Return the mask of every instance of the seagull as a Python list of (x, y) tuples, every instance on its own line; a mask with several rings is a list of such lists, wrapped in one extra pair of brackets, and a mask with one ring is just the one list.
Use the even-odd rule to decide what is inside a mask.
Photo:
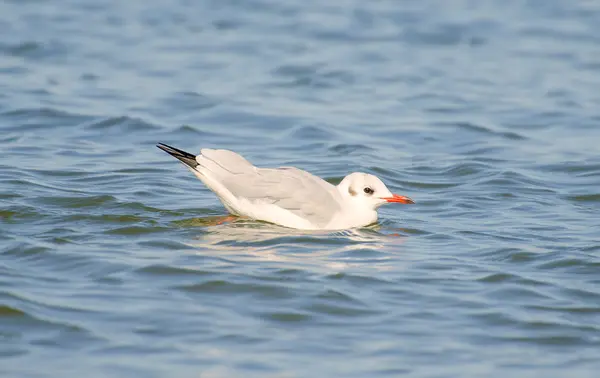
[(240, 155), (230, 150), (202, 148), (198, 156), (159, 142), (157, 147), (181, 161), (201, 181), (216, 194), (224, 206), (231, 214), (271, 223), (290, 228), (305, 230), (342, 230), (362, 227), (375, 223), (378, 217), (377, 210), (381, 205), (389, 203), (414, 204), (414, 201), (407, 197), (391, 193), (383, 182), (374, 175), (360, 172), (355, 172), (348, 175), (336, 186), (306, 171), (294, 167), (262, 168), (256, 167)]

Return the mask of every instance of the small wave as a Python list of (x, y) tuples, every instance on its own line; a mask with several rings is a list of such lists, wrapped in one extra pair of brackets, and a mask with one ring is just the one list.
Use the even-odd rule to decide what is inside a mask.
[(455, 122), (457, 123), (438, 122), (437, 125), (444, 127), (454, 127), (460, 130), (468, 131), (473, 132), (489, 135), (499, 136), (509, 140), (524, 140), (528, 139), (523, 135), (512, 131), (502, 131), (493, 129), (492, 127), (480, 125), (469, 122)]
[(91, 196), (78, 197), (72, 196), (41, 196), (35, 199), (35, 203), (41, 205), (56, 206), (67, 209), (75, 209), (93, 207), (93, 208), (115, 202), (116, 198), (110, 195), (93, 195)]
[(111, 235), (131, 236), (152, 234), (161, 233), (171, 229), (170, 228), (157, 226), (130, 226), (113, 228), (109, 230), (103, 232), (104, 234)]
[(158, 126), (157, 126), (138, 118), (134, 118), (126, 116), (120, 116), (118, 117), (114, 117), (106, 118), (85, 124), (83, 127), (88, 130), (93, 131), (117, 131), (127, 133), (139, 131), (149, 131), (162, 129)]
[(280, 284), (266, 284), (253, 282), (237, 283), (222, 279), (210, 280), (199, 283), (175, 286), (173, 289), (192, 294), (250, 294), (257, 297), (279, 299), (289, 298), (291, 295), (290, 291), (284, 286)]
[(350, 155), (354, 154), (370, 152), (374, 151), (374, 149), (365, 145), (361, 144), (337, 144), (329, 147), (329, 151), (333, 152), (339, 155)]
[(285, 311), (279, 310), (267, 311), (269, 312), (263, 311), (254, 313), (254, 315), (267, 321), (286, 324), (290, 323), (294, 324), (301, 323), (308, 323), (312, 321), (314, 316), (309, 313), (296, 311), (294, 312), (289, 310)]
[(0, 305), (0, 318), (11, 317), (26, 317), (27, 315), (25, 312), (17, 308), (9, 306), (10, 305)]
[(23, 41), (12, 44), (0, 43), (0, 52), (5, 54), (27, 59), (35, 60), (36, 62), (48, 60), (54, 61), (60, 58), (64, 58), (68, 55), (69, 49), (65, 44), (55, 41), (36, 41), (31, 40), (27, 41)]
[(15, 126), (3, 126), (3, 131), (12, 131), (21, 133), (25, 130), (29, 130), (46, 129), (51, 126), (60, 128), (65, 127), (70, 127), (87, 122), (93, 118), (87, 115), (71, 113), (53, 108), (22, 108), (20, 109), (8, 110), (0, 113), (0, 118), (7, 118), (5, 119)]
[(84, 220), (88, 222), (95, 223), (105, 223), (109, 224), (120, 223), (136, 223), (144, 221), (148, 219), (137, 215), (127, 214), (103, 214), (99, 215), (89, 214), (80, 214), (72, 214), (65, 217), (63, 221), (70, 222), (76, 222)]
[(573, 175), (577, 177), (600, 177), (600, 163), (593, 162), (569, 161), (563, 161), (556, 164), (543, 165), (539, 166), (539, 169), (545, 172), (558, 173), (564, 173), (569, 175)]
[(295, 127), (288, 131), (288, 137), (292, 140), (307, 141), (323, 141), (330, 140), (334, 139), (335, 135), (333, 132), (329, 131), (326, 127), (314, 125), (304, 125)]
[(173, 134), (181, 134), (193, 136), (199, 140), (201, 140), (204, 138), (211, 138), (216, 137), (222, 135), (215, 132), (208, 131), (193, 125), (185, 124), (173, 130)]
[(31, 206), (21, 205), (14, 205), (0, 211), (0, 219), (8, 222), (12, 222), (30, 220), (39, 219), (43, 217), (37, 208)]
[(585, 202), (585, 203), (589, 202), (596, 203), (600, 202), (600, 193), (597, 193), (593, 194), (588, 194), (576, 195), (568, 196), (567, 199), (577, 202)]
[(193, 112), (202, 111), (216, 106), (220, 103), (216, 99), (200, 93), (188, 91), (189, 92), (177, 92), (162, 101), (166, 108), (172, 109), (175, 108), (179, 112), (187, 112), (191, 111)]
[(287, 87), (310, 87), (326, 89), (351, 84), (355, 81), (353, 75), (348, 72), (341, 70), (326, 69), (316, 65), (284, 65), (279, 67), (272, 72), (275, 78), (279, 78), (277, 85)]
[(373, 276), (363, 275), (352, 273), (339, 272), (332, 274), (326, 276), (325, 279), (329, 281), (340, 281), (344, 282), (349, 283), (358, 287), (370, 287), (382, 285), (382, 286), (387, 287), (391, 282), (382, 278)]
[(182, 267), (160, 264), (152, 264), (154, 265), (149, 265), (136, 270), (136, 273), (145, 275), (158, 276), (178, 276), (185, 275), (201, 277), (216, 274), (213, 272), (186, 267)]

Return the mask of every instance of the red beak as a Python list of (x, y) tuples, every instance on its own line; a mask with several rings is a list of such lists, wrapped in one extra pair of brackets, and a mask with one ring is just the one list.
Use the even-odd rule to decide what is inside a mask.
[(398, 195), (393, 193), (392, 197), (382, 197), (381, 199), (385, 200), (390, 203), (395, 203), (410, 204), (414, 204), (415, 202), (411, 199), (405, 196)]

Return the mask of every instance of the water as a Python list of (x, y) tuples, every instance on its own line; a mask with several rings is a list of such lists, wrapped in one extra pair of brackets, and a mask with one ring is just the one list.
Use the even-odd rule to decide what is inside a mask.
[[(0, 339), (1, 377), (447, 377), (596, 377), (600, 364), (600, 3), (593, 1), (336, 1), (217, 1), (16, 0), (0, 2)], [(154, 146), (161, 141), (196, 153), (202, 146), (234, 149), (259, 166), (295, 165), (335, 182), (351, 171), (376, 173), (393, 191), (412, 197), (417, 205), (382, 207), (379, 224), (362, 230), (327, 233), (303, 233), (249, 221), (215, 224), (226, 212), (214, 196), (180, 164)]]

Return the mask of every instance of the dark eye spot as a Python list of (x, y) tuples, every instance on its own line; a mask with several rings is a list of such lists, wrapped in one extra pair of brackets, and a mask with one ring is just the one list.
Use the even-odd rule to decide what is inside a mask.
[(364, 189), (364, 193), (369, 194), (367, 195), (371, 195), (375, 192), (374, 191), (373, 189), (369, 187), (365, 187)]

